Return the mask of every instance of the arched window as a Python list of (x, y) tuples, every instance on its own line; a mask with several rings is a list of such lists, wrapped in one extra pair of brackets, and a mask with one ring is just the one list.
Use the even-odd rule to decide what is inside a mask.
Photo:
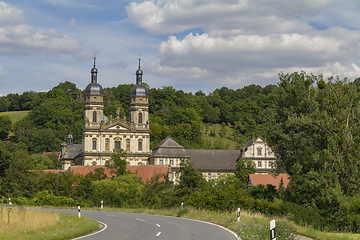
[(97, 114), (95, 110), (93, 113), (93, 122), (97, 122)]
[(107, 139), (105, 141), (105, 151), (108, 152), (110, 151), (110, 141), (111, 140)]
[(143, 123), (142, 122), (142, 113), (139, 113), (138, 116), (139, 120), (139, 124)]
[(129, 153), (130, 151), (130, 139), (127, 139), (126, 142), (126, 152)]
[(121, 143), (119, 138), (116, 138), (115, 141), (115, 149), (116, 151), (120, 150)]
[(93, 139), (92, 144), (92, 149), (95, 150), (97, 149), (97, 140), (95, 139)]
[(138, 150), (141, 151), (142, 151), (142, 140), (139, 140), (138, 145)]

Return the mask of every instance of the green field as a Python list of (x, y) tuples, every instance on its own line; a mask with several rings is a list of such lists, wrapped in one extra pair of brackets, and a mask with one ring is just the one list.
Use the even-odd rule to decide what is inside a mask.
[(20, 120), (26, 116), (30, 112), (28, 111), (12, 111), (8, 112), (0, 112), (0, 116), (4, 115), (8, 115), (11, 119), (12, 123), (14, 123)]
[[(234, 131), (231, 127), (227, 126), (224, 128), (226, 128), (226, 132), (224, 136), (222, 138), (219, 134), (219, 132), (221, 128), (221, 124), (202, 124), (202, 130), (203, 138), (204, 140), (210, 142), (213, 146), (217, 141), (221, 141), (226, 149), (229, 150), (237, 150), (241, 148), (240, 144), (235, 141), (231, 140)], [(215, 130), (215, 136), (211, 136), (210, 133), (214, 128)], [(208, 125), (207, 127), (205, 126)]]

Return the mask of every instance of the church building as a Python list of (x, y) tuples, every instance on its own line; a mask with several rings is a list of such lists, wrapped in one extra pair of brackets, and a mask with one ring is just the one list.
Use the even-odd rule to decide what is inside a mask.
[(139, 61), (139, 67), (136, 73), (136, 83), (130, 91), (129, 96), (130, 100), (129, 109), (129, 122), (125, 116), (119, 116), (120, 109), (117, 109), (116, 117), (108, 119), (103, 113), (104, 106), (103, 101), (103, 89), (97, 80), (98, 71), (95, 65), (95, 57), (94, 59), (94, 65), (91, 71), (91, 81), (85, 89), (84, 114), (84, 123), (82, 133), (82, 144), (73, 144), (73, 136), (69, 134), (67, 143), (61, 144), (61, 155), (60, 159), (63, 171), (72, 166), (102, 166), (110, 159), (112, 155), (122, 148), (126, 153), (126, 160), (128, 166), (149, 165), (161, 165), (169, 167), (168, 174), (170, 179), (175, 183), (179, 181), (179, 177), (178, 173), (181, 161), (187, 159), (194, 164), (194, 167), (198, 169), (206, 180), (215, 179), (225, 174), (233, 174), (237, 163), (238, 159), (244, 158), (253, 160), (257, 168), (257, 173), (267, 174), (272, 171), (276, 157), (265, 141), (260, 138), (254, 138), (248, 141), (242, 149), (236, 150), (188, 149), (186, 149), (175, 141), (170, 136), (165, 139), (150, 152), (149, 106), (149, 96), (147, 87), (142, 84), (142, 80), (143, 72), (140, 67), (140, 58)]
[(148, 102), (148, 90), (146, 86), (142, 84), (142, 77), (143, 73), (140, 67), (140, 58), (139, 61), (139, 67), (136, 73), (136, 85), (133, 86), (130, 92), (129, 121), (126, 120), (126, 116), (119, 116), (120, 109), (117, 109), (117, 113), (114, 119), (109, 119), (103, 115), (104, 104), (103, 103), (103, 88), (97, 81), (98, 70), (95, 65), (95, 57), (94, 60), (94, 65), (91, 71), (91, 81), (85, 89), (84, 116), (84, 123), (82, 133), (82, 144), (73, 144), (73, 136), (69, 134), (67, 143), (61, 144), (61, 158), (62, 170), (66, 170), (71, 166), (87, 166), (104, 165), (111, 157), (111, 155), (121, 149), (126, 150), (128, 165), (147, 165), (150, 154), (150, 138)]

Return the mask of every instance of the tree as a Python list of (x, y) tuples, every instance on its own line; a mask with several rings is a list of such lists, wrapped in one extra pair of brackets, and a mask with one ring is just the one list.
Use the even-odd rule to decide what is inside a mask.
[(180, 181), (178, 185), (177, 185), (175, 189), (176, 191), (176, 195), (181, 198), (184, 199), (188, 198), (193, 192), (205, 190), (209, 186), (207, 182), (202, 176), (202, 175), (198, 169), (194, 168), (193, 163), (192, 163), (187, 159), (182, 159), (180, 165), (179, 173), (180, 175)]
[(344, 79), (330, 78), (326, 84), (319, 89), (315, 83), (323, 81), (322, 76), (307, 75), (303, 72), (290, 74), (279, 74), (280, 79), (279, 86), (274, 92), (272, 105), (265, 113), (267, 125), (269, 144), (276, 153), (278, 158), (277, 165), (278, 169), (285, 169), (291, 176), (291, 186), (288, 190), (292, 201), (303, 204), (315, 206), (323, 211), (323, 213), (331, 215), (337, 208), (343, 195), (350, 196), (358, 192), (360, 185), (360, 154), (360, 125), (358, 117), (360, 113), (360, 100), (356, 85)]
[(255, 163), (251, 160), (249, 159), (239, 158), (236, 164), (235, 172), (234, 170), (235, 175), (241, 182), (245, 183), (249, 182), (248, 181), (249, 174), (253, 174), (257, 171)]
[(112, 155), (110, 160), (105, 163), (105, 166), (110, 169), (112, 174), (116, 173), (116, 176), (120, 176), (124, 174), (126, 171), (126, 154), (124, 150), (122, 149), (120, 149), (117, 153)]
[(10, 130), (11, 132), (12, 125), (10, 117), (7, 115), (3, 115), (1, 116), (0, 117), (0, 139), (3, 140), (7, 138), (9, 134)]

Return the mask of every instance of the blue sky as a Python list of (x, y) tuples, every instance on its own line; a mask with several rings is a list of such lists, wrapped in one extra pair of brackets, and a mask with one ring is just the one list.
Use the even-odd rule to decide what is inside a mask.
[(278, 72), (290, 73), (303, 70), (316, 75), (347, 77), (352, 80), (360, 76), (360, 5), (359, 1), (303, 0), (200, 0), (196, 1), (188, 0), (131, 1), (111, 0), (98, 1), (94, 0), (13, 0), (0, 2), (0, 94), (19, 93), (26, 91), (46, 91), (65, 81), (71, 81), (83, 90), (89, 82), (95, 52), (99, 74), (98, 82), (105, 88), (127, 83), (134, 83), (139, 55), (144, 73), (143, 80), (152, 87), (159, 88), (170, 86), (194, 93), (199, 90), (208, 93), (224, 86), (235, 89), (251, 84), (265, 85), (278, 83)]

